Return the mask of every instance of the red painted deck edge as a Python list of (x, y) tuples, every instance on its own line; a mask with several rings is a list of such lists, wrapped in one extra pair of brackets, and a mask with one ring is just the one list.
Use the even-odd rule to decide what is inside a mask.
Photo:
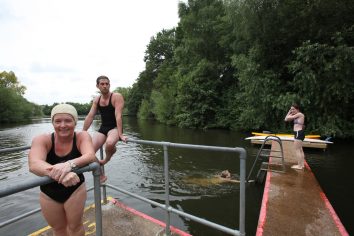
[(267, 176), (264, 190), (263, 195), (261, 209), (260, 213), (259, 218), (257, 229), (256, 236), (262, 236), (263, 234), (263, 230), (266, 219), (267, 207), (269, 197), (269, 193), (270, 183), (271, 172), (267, 172)]
[[(264, 191), (262, 201), (261, 209), (257, 228), (256, 236), (261, 236), (263, 235), (263, 231), (264, 225), (266, 220), (267, 206), (269, 195), (270, 182), (271, 172), (268, 172), (267, 175)], [(323, 200), (327, 209), (329, 210), (330, 214), (334, 221), (338, 229), (342, 236), (349, 236), (349, 234), (346, 230), (335, 211), (325, 194), (319, 184), (319, 188), (321, 189), (320, 194), (321, 199)], [(316, 180), (316, 178), (307, 162), (305, 160), (305, 166), (313, 176)], [(271, 158), (269, 161), (271, 162)]]
[[(114, 204), (130, 212), (143, 218), (161, 226), (164, 227), (167, 225), (163, 222), (154, 218), (143, 213), (127, 206), (117, 200), (113, 198), (111, 198), (110, 201)], [(193, 236), (175, 227), (171, 226), (170, 227), (171, 231), (182, 236)]]

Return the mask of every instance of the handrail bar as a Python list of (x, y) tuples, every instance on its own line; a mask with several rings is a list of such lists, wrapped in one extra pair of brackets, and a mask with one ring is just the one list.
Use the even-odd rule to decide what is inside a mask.
[[(90, 164), (75, 171), (77, 173), (81, 173), (85, 172), (92, 171), (94, 179), (94, 197), (95, 205), (96, 227), (96, 236), (102, 236), (102, 217), (101, 202), (100, 179), (99, 181), (100, 173), (100, 165), (95, 162)], [(39, 177), (35, 177), (15, 186), (5, 186), (0, 189), (0, 198), (4, 197), (23, 191), (45, 184), (53, 182), (54, 180), (47, 176)], [(1, 223), (0, 226), (1, 227), (14, 222), (37, 212), (39, 211), (36, 209), (22, 215)]]
[(194, 149), (204, 150), (213, 151), (237, 152), (240, 152), (241, 154), (240, 158), (245, 158), (246, 154), (246, 152), (244, 148), (236, 147), (227, 147), (215, 146), (199, 145), (189, 144), (175, 143), (159, 141), (140, 140), (136, 140), (128, 139), (127, 142), (129, 142), (141, 144), (145, 144), (156, 145), (160, 146), (165, 145), (169, 147), (185, 148)]
[[(281, 148), (281, 152), (282, 156), (284, 156), (283, 151), (282, 143), (280, 137), (279, 137), (275, 135), (269, 135), (264, 138), (264, 139), (260, 149), (258, 151), (255, 159), (248, 175), (246, 182), (249, 182), (255, 166), (258, 161), (259, 158), (267, 141), (272, 140), (278, 142)], [(282, 161), (283, 171), (285, 171), (284, 162), (283, 158)]]
[(40, 212), (41, 210), (41, 208), (37, 208), (37, 209), (32, 210), (28, 212), (22, 214), (13, 218), (0, 223), (0, 228), (1, 228), (10, 224), (15, 223), (15, 222), (25, 218), (36, 213)]
[[(5, 197), (9, 195), (15, 194), (15, 193), (27, 190), (38, 186), (50, 183), (55, 181), (53, 179), (47, 176), (37, 177), (38, 176), (34, 177), (34, 178), (15, 185), (16, 186), (4, 186), (6, 187), (0, 189), (0, 198)], [(75, 172), (79, 174), (84, 172), (93, 171), (97, 168), (99, 167), (98, 163), (92, 163), (87, 166), (81, 168), (76, 171)]]
[(20, 147), (10, 148), (6, 148), (0, 149), (0, 153), (12, 152), (26, 150), (26, 149), (30, 149), (32, 147), (30, 146), (22, 146)]

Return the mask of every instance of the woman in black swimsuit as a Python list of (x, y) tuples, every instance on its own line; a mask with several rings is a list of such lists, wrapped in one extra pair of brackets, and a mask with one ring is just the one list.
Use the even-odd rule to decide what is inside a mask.
[(83, 223), (83, 214), (86, 198), (86, 193), (85, 180), (83, 175), (72, 172), (75, 168), (84, 166), (92, 162), (96, 161), (95, 154), (92, 142), (91, 137), (86, 131), (76, 132), (74, 131), (78, 118), (77, 112), (75, 108), (68, 104), (59, 104), (53, 108), (51, 114), (52, 122), (55, 132), (51, 134), (43, 134), (38, 136), (33, 139), (31, 149), (29, 153), (29, 168), (31, 172), (39, 176), (48, 176), (55, 180), (52, 184), (41, 185), (40, 202), (42, 213), (50, 226), (52, 227), (55, 235), (85, 235)]
[(294, 146), (296, 154), (298, 160), (298, 164), (297, 165), (293, 165), (292, 168), (295, 169), (302, 170), (304, 167), (304, 159), (305, 157), (302, 146), (302, 143), (305, 137), (304, 126), (305, 117), (303, 113), (300, 112), (300, 108), (297, 104), (293, 104), (287, 114), (285, 118), (285, 121), (293, 121), (294, 123), (293, 129), (294, 133)]

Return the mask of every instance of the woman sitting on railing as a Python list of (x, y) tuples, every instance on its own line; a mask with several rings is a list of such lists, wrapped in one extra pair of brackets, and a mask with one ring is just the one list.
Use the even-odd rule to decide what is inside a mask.
[(50, 134), (43, 134), (38, 136), (33, 139), (31, 149), (29, 153), (29, 168), (31, 172), (39, 176), (48, 176), (55, 180), (54, 182), (40, 186), (41, 191), (40, 196), (40, 203), (43, 214), (48, 223), (53, 229), (55, 235), (85, 235), (83, 223), (83, 214), (86, 198), (86, 191), (84, 175), (73, 172), (76, 168), (84, 166), (96, 160), (91, 137), (86, 131), (76, 132), (74, 131), (78, 118), (77, 111), (72, 105), (66, 104), (59, 104), (52, 109), (51, 114), (52, 123), (54, 128), (54, 133)]

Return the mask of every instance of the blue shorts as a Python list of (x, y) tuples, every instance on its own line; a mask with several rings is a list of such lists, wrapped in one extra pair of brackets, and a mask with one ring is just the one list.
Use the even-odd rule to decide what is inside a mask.
[(305, 138), (305, 134), (304, 130), (300, 130), (298, 131), (294, 131), (294, 139), (303, 141)]

